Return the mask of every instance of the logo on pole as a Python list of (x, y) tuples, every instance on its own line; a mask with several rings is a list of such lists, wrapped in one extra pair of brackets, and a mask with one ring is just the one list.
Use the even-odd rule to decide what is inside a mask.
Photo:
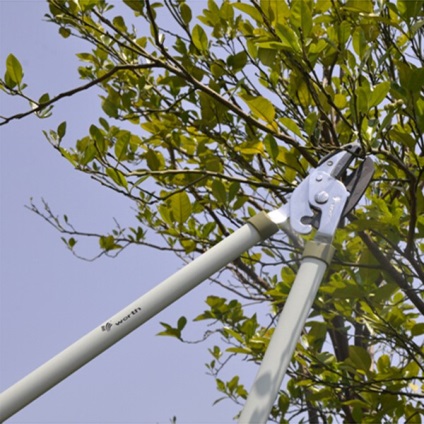
[(106, 324), (101, 326), (102, 331), (105, 332), (109, 332), (111, 329), (113, 325), (112, 323), (108, 322)]

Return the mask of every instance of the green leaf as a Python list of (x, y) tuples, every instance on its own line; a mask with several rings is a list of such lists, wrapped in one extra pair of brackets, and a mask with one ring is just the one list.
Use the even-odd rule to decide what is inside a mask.
[(111, 235), (107, 235), (109, 236), (101, 236), (99, 240), (99, 244), (101, 249), (108, 251), (115, 249), (119, 247), (120, 246), (116, 245), (114, 237)]
[[(373, 5), (372, 0), (348, 0), (345, 5), (345, 8), (352, 11), (357, 12), (368, 13), (372, 13), (373, 11)], [(406, 0), (409, 1), (411, 0)]]
[(370, 356), (368, 352), (363, 348), (358, 346), (349, 346), (349, 358), (357, 369), (364, 370), (362, 371), (368, 372), (370, 369), (372, 361)]
[(359, 57), (361, 59), (363, 58), (368, 47), (367, 44), (367, 40), (366, 40), (364, 31), (361, 27), (357, 27), (352, 36), (352, 44), (355, 52)]
[(249, 348), (235, 347), (231, 347), (226, 349), (226, 352), (233, 353), (237, 353), (241, 354), (246, 355), (252, 354), (252, 350)]
[(57, 130), (57, 134), (60, 140), (65, 136), (66, 132), (66, 128), (67, 124), (66, 121), (64, 121), (58, 126)]
[(95, 158), (98, 152), (93, 143), (93, 140), (89, 137), (85, 137), (79, 140), (78, 139), (76, 146), (79, 153), (78, 156), (78, 163), (81, 165), (85, 166)]
[(68, 38), (71, 34), (71, 30), (65, 27), (60, 27), (59, 30), (59, 34), (64, 38)]
[(375, 86), (371, 91), (369, 101), (369, 108), (371, 108), (377, 106), (384, 100), (390, 89), (391, 85), (390, 81), (385, 81)]
[(192, 210), (192, 206), (189, 197), (186, 192), (182, 191), (171, 196), (170, 201), (170, 205), (172, 213), (173, 218), (178, 224), (182, 224), (186, 222), (186, 220), (190, 217)]
[(377, 361), (377, 368), (380, 373), (386, 373), (390, 369), (391, 363), (389, 355), (385, 354), (384, 354), (380, 356)]
[(315, 64), (318, 59), (319, 58), (323, 56), (323, 52), (329, 45), (329, 44), (326, 40), (322, 39), (321, 39), (316, 43), (311, 43), (309, 47), (308, 54), (309, 59), (311, 62), (311, 64)]
[(173, 224), (173, 221), (170, 212), (169, 208), (166, 205), (162, 204), (163, 205), (158, 205), (158, 208), (157, 208), (162, 219), (166, 224), (171, 225)]
[(194, 26), (192, 33), (192, 39), (193, 43), (198, 50), (202, 51), (206, 51), (208, 48), (208, 38), (206, 33), (203, 28), (199, 25), (198, 24)]
[(91, 125), (89, 129), (90, 134), (93, 140), (97, 150), (100, 155), (104, 155), (106, 153), (107, 149), (107, 145), (105, 137), (102, 130), (100, 130), (97, 126), (93, 125)]
[(103, 99), (102, 106), (103, 111), (109, 116), (113, 118), (118, 118), (119, 114), (118, 113), (118, 107), (117, 103), (111, 100), (112, 99), (108, 97)]
[(220, 18), (230, 22), (233, 20), (234, 16), (234, 10), (232, 6), (229, 2), (224, 2), (226, 1), (222, 2), (219, 12), (219, 14)]
[[(19, 86), (22, 81), (23, 75), (23, 70), (21, 65), (19, 61), (13, 54), (9, 54), (6, 60), (6, 71), (5, 80), (12, 82), (14, 86), (18, 85)], [(14, 87), (9, 87), (12, 88)]]
[(138, 14), (142, 14), (143, 13), (144, 5), (144, 0), (123, 0), (123, 2), (135, 12), (137, 12), (136, 15)]
[(275, 139), (275, 138), (270, 135), (267, 135), (264, 139), (264, 144), (266, 151), (269, 155), (272, 160), (274, 160), (278, 157), (279, 151), (278, 145)]
[(62, 156), (66, 159), (74, 166), (78, 165), (73, 154), (71, 154), (68, 150), (64, 148), (59, 146), (59, 150)]
[(369, 104), (368, 91), (364, 88), (366, 87), (360, 87), (356, 90), (357, 100), (357, 105), (358, 111), (363, 113), (367, 113), (369, 109)]
[(258, 154), (263, 155), (264, 153), (264, 146), (262, 142), (260, 141), (251, 141), (249, 142), (245, 142), (235, 147), (235, 150), (240, 152), (245, 155), (254, 155)]
[(235, 73), (236, 72), (240, 71), (245, 67), (248, 58), (246, 52), (242, 51), (234, 55), (230, 55), (227, 59), (227, 65), (231, 67)]
[(232, 337), (242, 344), (244, 344), (244, 339), (242, 335), (238, 332), (228, 327), (225, 327), (224, 330), (228, 338), (228, 336), (230, 336)]
[(81, 11), (86, 12), (93, 9), (93, 8), (101, 3), (101, 0), (85, 0), (79, 4)]
[(423, 0), (398, 0), (397, 5), (398, 3), (398, 9), (402, 16), (406, 17), (408, 19), (414, 18), (418, 17), (421, 14), (422, 17), (422, 12), (424, 5), (424, 4)]
[(38, 102), (40, 105), (44, 104), (50, 101), (50, 97), (48, 93), (44, 93), (39, 99)]
[(319, 322), (311, 322), (307, 325), (311, 327), (309, 332), (306, 336), (308, 342), (310, 346), (313, 346), (315, 351), (321, 351), (322, 346), (325, 341), (326, 336), (327, 332), (327, 325), (323, 323)]
[(263, 48), (259, 48), (257, 52), (258, 59), (266, 66), (267, 66), (271, 67), (273, 64), (275, 60), (278, 50), (276, 49)]
[(291, 9), (290, 20), (292, 24), (295, 28), (299, 28), (302, 30), (302, 34), (305, 38), (310, 34), (312, 27), (312, 13), (310, 9), (307, 1), (303, 0), (295, 0), (292, 4)]
[(117, 169), (113, 168), (107, 168), (106, 170), (106, 174), (118, 185), (123, 187), (125, 188), (129, 187), (126, 179), (122, 172)]
[(123, 160), (127, 159), (127, 154), (130, 137), (126, 136), (120, 136), (116, 141), (114, 149), (115, 155), (117, 159), (119, 162)]
[(298, 126), (291, 118), (287, 117), (283, 117), (279, 119), (279, 120), (288, 130), (292, 132), (296, 135), (300, 137), (302, 137), (302, 135), (299, 127)]
[[(61, 239), (66, 245), (70, 250), (74, 250), (73, 249), (77, 242), (73, 237), (69, 238), (69, 240), (63, 237), (61, 237)], [(64, 219), (66, 216), (65, 214)], [(67, 220), (64, 221), (67, 222)]]
[(259, 23), (263, 23), (263, 18), (261, 14), (256, 7), (243, 3), (234, 3), (232, 6), (236, 8), (250, 16), (252, 18)]
[(424, 334), (424, 323), (418, 323), (414, 325), (411, 330), (411, 335), (414, 336), (420, 336)]
[(89, 129), (89, 132), (94, 141), (101, 143), (104, 141), (104, 136), (102, 132), (97, 126), (93, 125), (91, 125)]
[(400, 125), (396, 125), (394, 128), (389, 131), (390, 138), (394, 141), (395, 141), (408, 147), (408, 148), (413, 149), (416, 143), (416, 140), (408, 133), (406, 133), (404, 129)]
[(344, 47), (349, 39), (352, 33), (352, 29), (351, 25), (348, 21), (344, 21), (340, 23), (339, 32), (339, 41), (340, 45)]
[(261, 6), (269, 5), (269, 10), (272, 14), (272, 21), (273, 25), (280, 24), (287, 25), (287, 20), (290, 16), (290, 10), (287, 4), (286, 0), (277, 0), (279, 1), (271, 0), (261, 0)]
[(345, 108), (347, 104), (347, 100), (345, 95), (341, 93), (337, 93), (334, 97), (333, 101), (335, 106), (339, 109), (343, 109)]
[(161, 322), (160, 323), (165, 329), (165, 330), (158, 333), (157, 334), (157, 335), (162, 336), (166, 336), (175, 337), (180, 340), (181, 340), (181, 332), (178, 328), (174, 328), (168, 324)]
[(113, 24), (119, 31), (124, 32), (124, 33), (128, 31), (124, 18), (121, 16), (117, 16), (113, 18)]
[(281, 41), (281, 47), (292, 51), (296, 53), (301, 51), (300, 43), (298, 38), (294, 31), (287, 25), (283, 24), (277, 24), (275, 31)]
[(180, 239), (180, 243), (181, 245), (184, 249), (187, 254), (194, 252), (196, 248), (196, 243), (194, 240), (190, 239)]
[(316, 112), (313, 112), (309, 113), (305, 120), (304, 125), (304, 129), (308, 136), (311, 136), (314, 132), (316, 128), (318, 120), (318, 115)]
[(149, 149), (145, 155), (148, 167), (153, 171), (156, 171), (162, 169), (165, 163), (163, 156), (160, 152), (155, 151), (151, 149)]
[(255, 116), (271, 124), (274, 122), (275, 114), (275, 109), (271, 102), (265, 98), (261, 96), (253, 97), (246, 95), (241, 96)]
[(189, 6), (185, 2), (180, 4), (180, 11), (183, 22), (187, 25), (191, 22), (192, 18), (192, 12)]
[(223, 183), (219, 180), (215, 179), (212, 184), (212, 192), (214, 196), (220, 203), (225, 204), (227, 201), (227, 194), (226, 189)]
[(418, 409), (418, 407), (415, 407), (407, 404), (405, 407), (405, 422), (409, 424), (422, 424), (421, 415), (424, 411), (422, 409)]
[(177, 323), (177, 327), (180, 332), (184, 329), (187, 323), (187, 321), (186, 317), (182, 316), (181, 316), (178, 321)]

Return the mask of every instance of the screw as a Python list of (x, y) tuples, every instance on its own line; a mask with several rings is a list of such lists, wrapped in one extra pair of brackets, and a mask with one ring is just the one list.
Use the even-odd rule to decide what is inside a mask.
[(321, 181), (323, 180), (323, 176), (320, 174), (316, 176), (316, 181), (320, 182)]
[(319, 204), (324, 204), (328, 201), (329, 195), (326, 191), (321, 191), (315, 195), (315, 201)]

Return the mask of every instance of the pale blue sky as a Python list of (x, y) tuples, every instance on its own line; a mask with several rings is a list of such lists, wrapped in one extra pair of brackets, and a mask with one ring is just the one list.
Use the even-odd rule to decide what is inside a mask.
[[(113, 227), (113, 217), (126, 226), (133, 221), (130, 203), (73, 170), (47, 143), (41, 131), (56, 128), (64, 119), (68, 121), (67, 139), (74, 140), (86, 134), (90, 124), (100, 117), (99, 101), (93, 92), (65, 100), (56, 108), (51, 119), (42, 121), (32, 117), (0, 127), (0, 391), (5, 389), (101, 323), (178, 269), (182, 264), (169, 253), (152, 251), (141, 248), (126, 251), (115, 260), (103, 258), (93, 263), (79, 261), (67, 251), (58, 233), (41, 219), (23, 207), (32, 196), (37, 203), (43, 196), (56, 213), (66, 213), (77, 227), (88, 230), (107, 231)], [(182, 315), (192, 318), (201, 313), (206, 295), (219, 293), (218, 289), (207, 282), (21, 411), (7, 422), (17, 423), (166, 423), (175, 415), (180, 423), (230, 423), (239, 408), (227, 400), (212, 407), (213, 401), (219, 397), (213, 378), (207, 376), (204, 363), (211, 360), (207, 350), (213, 342), (196, 345), (184, 345), (173, 339), (155, 336), (161, 329), (159, 321), (174, 323)], [(38, 97), (45, 92), (55, 94), (79, 84), (75, 53), (86, 50), (79, 41), (72, 39), (65, 40), (57, 34), (57, 27), (42, 20), (47, 10), (47, 2), (34, 0), (0, 0), (0, 74), (4, 73), (6, 56), (12, 51), (22, 63), (29, 94)], [(6, 115), (26, 109), (28, 105), (0, 93), (0, 114)], [(228, 377), (241, 371), (249, 387), (256, 371), (250, 366), (239, 365), (227, 371)], [(202, 326), (198, 324), (188, 333), (194, 336), (201, 334)]]

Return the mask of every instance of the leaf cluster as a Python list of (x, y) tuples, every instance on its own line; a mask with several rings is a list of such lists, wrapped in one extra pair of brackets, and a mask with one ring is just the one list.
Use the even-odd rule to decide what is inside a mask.
[[(104, 0), (49, 0), (48, 20), (57, 25), (61, 36), (85, 39), (92, 50), (78, 54), (80, 75), (88, 83), (55, 96), (46, 94), (34, 101), (23, 83), (23, 70), (16, 56), (9, 55), (1, 87), (5, 93), (30, 101), (31, 110), (1, 119), (0, 126), (33, 113), (45, 118), (59, 100), (96, 86), (101, 90), (99, 121), (91, 125), (85, 137), (68, 145), (65, 123), (44, 134), (55, 149), (79, 171), (127, 198), (136, 208), (137, 226), (116, 229), (107, 235), (81, 233), (48, 209), (31, 208), (66, 235), (65, 244), (74, 251), (77, 236), (98, 237), (101, 253), (117, 252), (133, 244), (172, 250), (184, 260), (205, 251), (259, 211), (279, 208), (308, 172), (325, 155), (350, 142), (359, 141), (365, 154), (373, 155), (377, 171), (363, 201), (335, 236), (336, 258), (318, 296), (289, 371), (289, 378), (276, 401), (271, 418), (280, 423), (307, 418), (312, 422), (334, 422), (340, 417), (347, 422), (420, 422), (423, 412), (424, 269), (423, 264), (424, 210), (424, 109), (423, 2), (419, 0), (392, 1), (354, 0), (224, 0), (199, 3), (181, 0), (125, 0), (121, 8)], [(247, 392), (238, 375), (225, 382), (220, 376), (223, 367), (234, 357), (259, 363), (273, 331), (275, 318), (284, 304), (299, 263), (299, 249), (280, 234), (232, 263), (214, 281), (226, 289), (229, 297), (209, 296), (197, 322), (207, 321), (221, 336), (221, 344), (210, 349), (212, 360), (207, 366), (223, 395), (243, 404)], [(182, 338), (188, 320), (183, 316), (175, 327), (165, 323), (162, 334)], [(151, 228), (162, 240), (152, 244), (147, 234)]]

